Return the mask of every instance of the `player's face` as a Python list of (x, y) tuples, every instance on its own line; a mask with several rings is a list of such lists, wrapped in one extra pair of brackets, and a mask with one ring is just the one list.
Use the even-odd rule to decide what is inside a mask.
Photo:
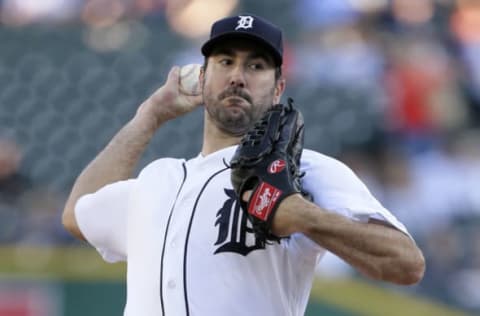
[(275, 80), (275, 64), (269, 52), (248, 40), (226, 41), (219, 45), (208, 58), (208, 64), (203, 74), (202, 82), (203, 86), (203, 98), (209, 121), (213, 122), (221, 131), (234, 136), (243, 135), (253, 123), (260, 118), (264, 111), (272, 105), (279, 102), (285, 86), (284, 79)]

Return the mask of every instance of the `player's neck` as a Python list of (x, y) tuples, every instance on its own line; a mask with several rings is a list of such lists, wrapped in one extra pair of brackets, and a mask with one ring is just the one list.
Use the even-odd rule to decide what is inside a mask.
[(214, 124), (208, 125), (210, 126), (205, 126), (204, 133), (202, 149), (201, 153), (205, 156), (212, 153), (222, 149), (228, 147), (238, 144), (242, 136), (233, 136), (225, 133), (219, 130), (216, 126), (211, 126)]
[(202, 150), (201, 152), (203, 156), (205, 156), (222, 149), (238, 144), (240, 138), (237, 138), (230, 137), (226, 138), (218, 138), (214, 140), (209, 139), (205, 138), (203, 143)]

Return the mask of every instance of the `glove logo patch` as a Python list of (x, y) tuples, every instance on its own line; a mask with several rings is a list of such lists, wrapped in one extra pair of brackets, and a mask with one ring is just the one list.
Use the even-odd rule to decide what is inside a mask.
[(270, 213), (275, 205), (277, 200), (281, 196), (282, 191), (267, 183), (262, 182), (255, 192), (249, 204), (248, 212), (253, 216), (257, 217), (263, 221), (266, 221)]
[(280, 172), (285, 168), (286, 164), (286, 162), (282, 159), (277, 159), (270, 164), (268, 168), (268, 172), (271, 174), (279, 173)]

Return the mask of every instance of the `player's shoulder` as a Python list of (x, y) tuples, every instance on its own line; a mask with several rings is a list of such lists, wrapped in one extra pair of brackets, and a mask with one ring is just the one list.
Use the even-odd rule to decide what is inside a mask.
[(343, 162), (333, 157), (308, 149), (303, 149), (300, 170), (306, 173), (305, 180), (309, 178), (314, 178), (331, 184), (336, 183), (339, 185), (345, 185), (344, 183), (348, 182), (352, 184), (359, 183), (361, 182), (353, 170)]
[(185, 163), (185, 159), (165, 157), (167, 158), (163, 158), (157, 159), (153, 161), (148, 164), (140, 171), (139, 178), (154, 176), (157, 176), (159, 173), (164, 174), (183, 170), (183, 164)]
[(318, 168), (330, 170), (347, 171), (352, 171), (349, 167), (341, 161), (331, 156), (326, 155), (310, 149), (303, 149), (302, 153), (301, 162), (301, 168), (304, 169)]

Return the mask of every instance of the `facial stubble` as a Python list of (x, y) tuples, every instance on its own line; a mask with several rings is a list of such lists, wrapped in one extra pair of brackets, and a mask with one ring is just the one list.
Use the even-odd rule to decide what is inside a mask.
[[(226, 134), (237, 137), (245, 134), (248, 130), (256, 121), (260, 119), (264, 112), (273, 105), (275, 86), (270, 89), (269, 92), (261, 96), (257, 102), (254, 101), (250, 95), (246, 94), (241, 88), (230, 88), (222, 92), (216, 97), (208, 93), (205, 88), (205, 76), (203, 79), (203, 87), (202, 92), (206, 110), (211, 120), (217, 127), (221, 131)], [(244, 99), (248, 106), (236, 106), (235, 109), (222, 103), (225, 98), (235, 96)]]

